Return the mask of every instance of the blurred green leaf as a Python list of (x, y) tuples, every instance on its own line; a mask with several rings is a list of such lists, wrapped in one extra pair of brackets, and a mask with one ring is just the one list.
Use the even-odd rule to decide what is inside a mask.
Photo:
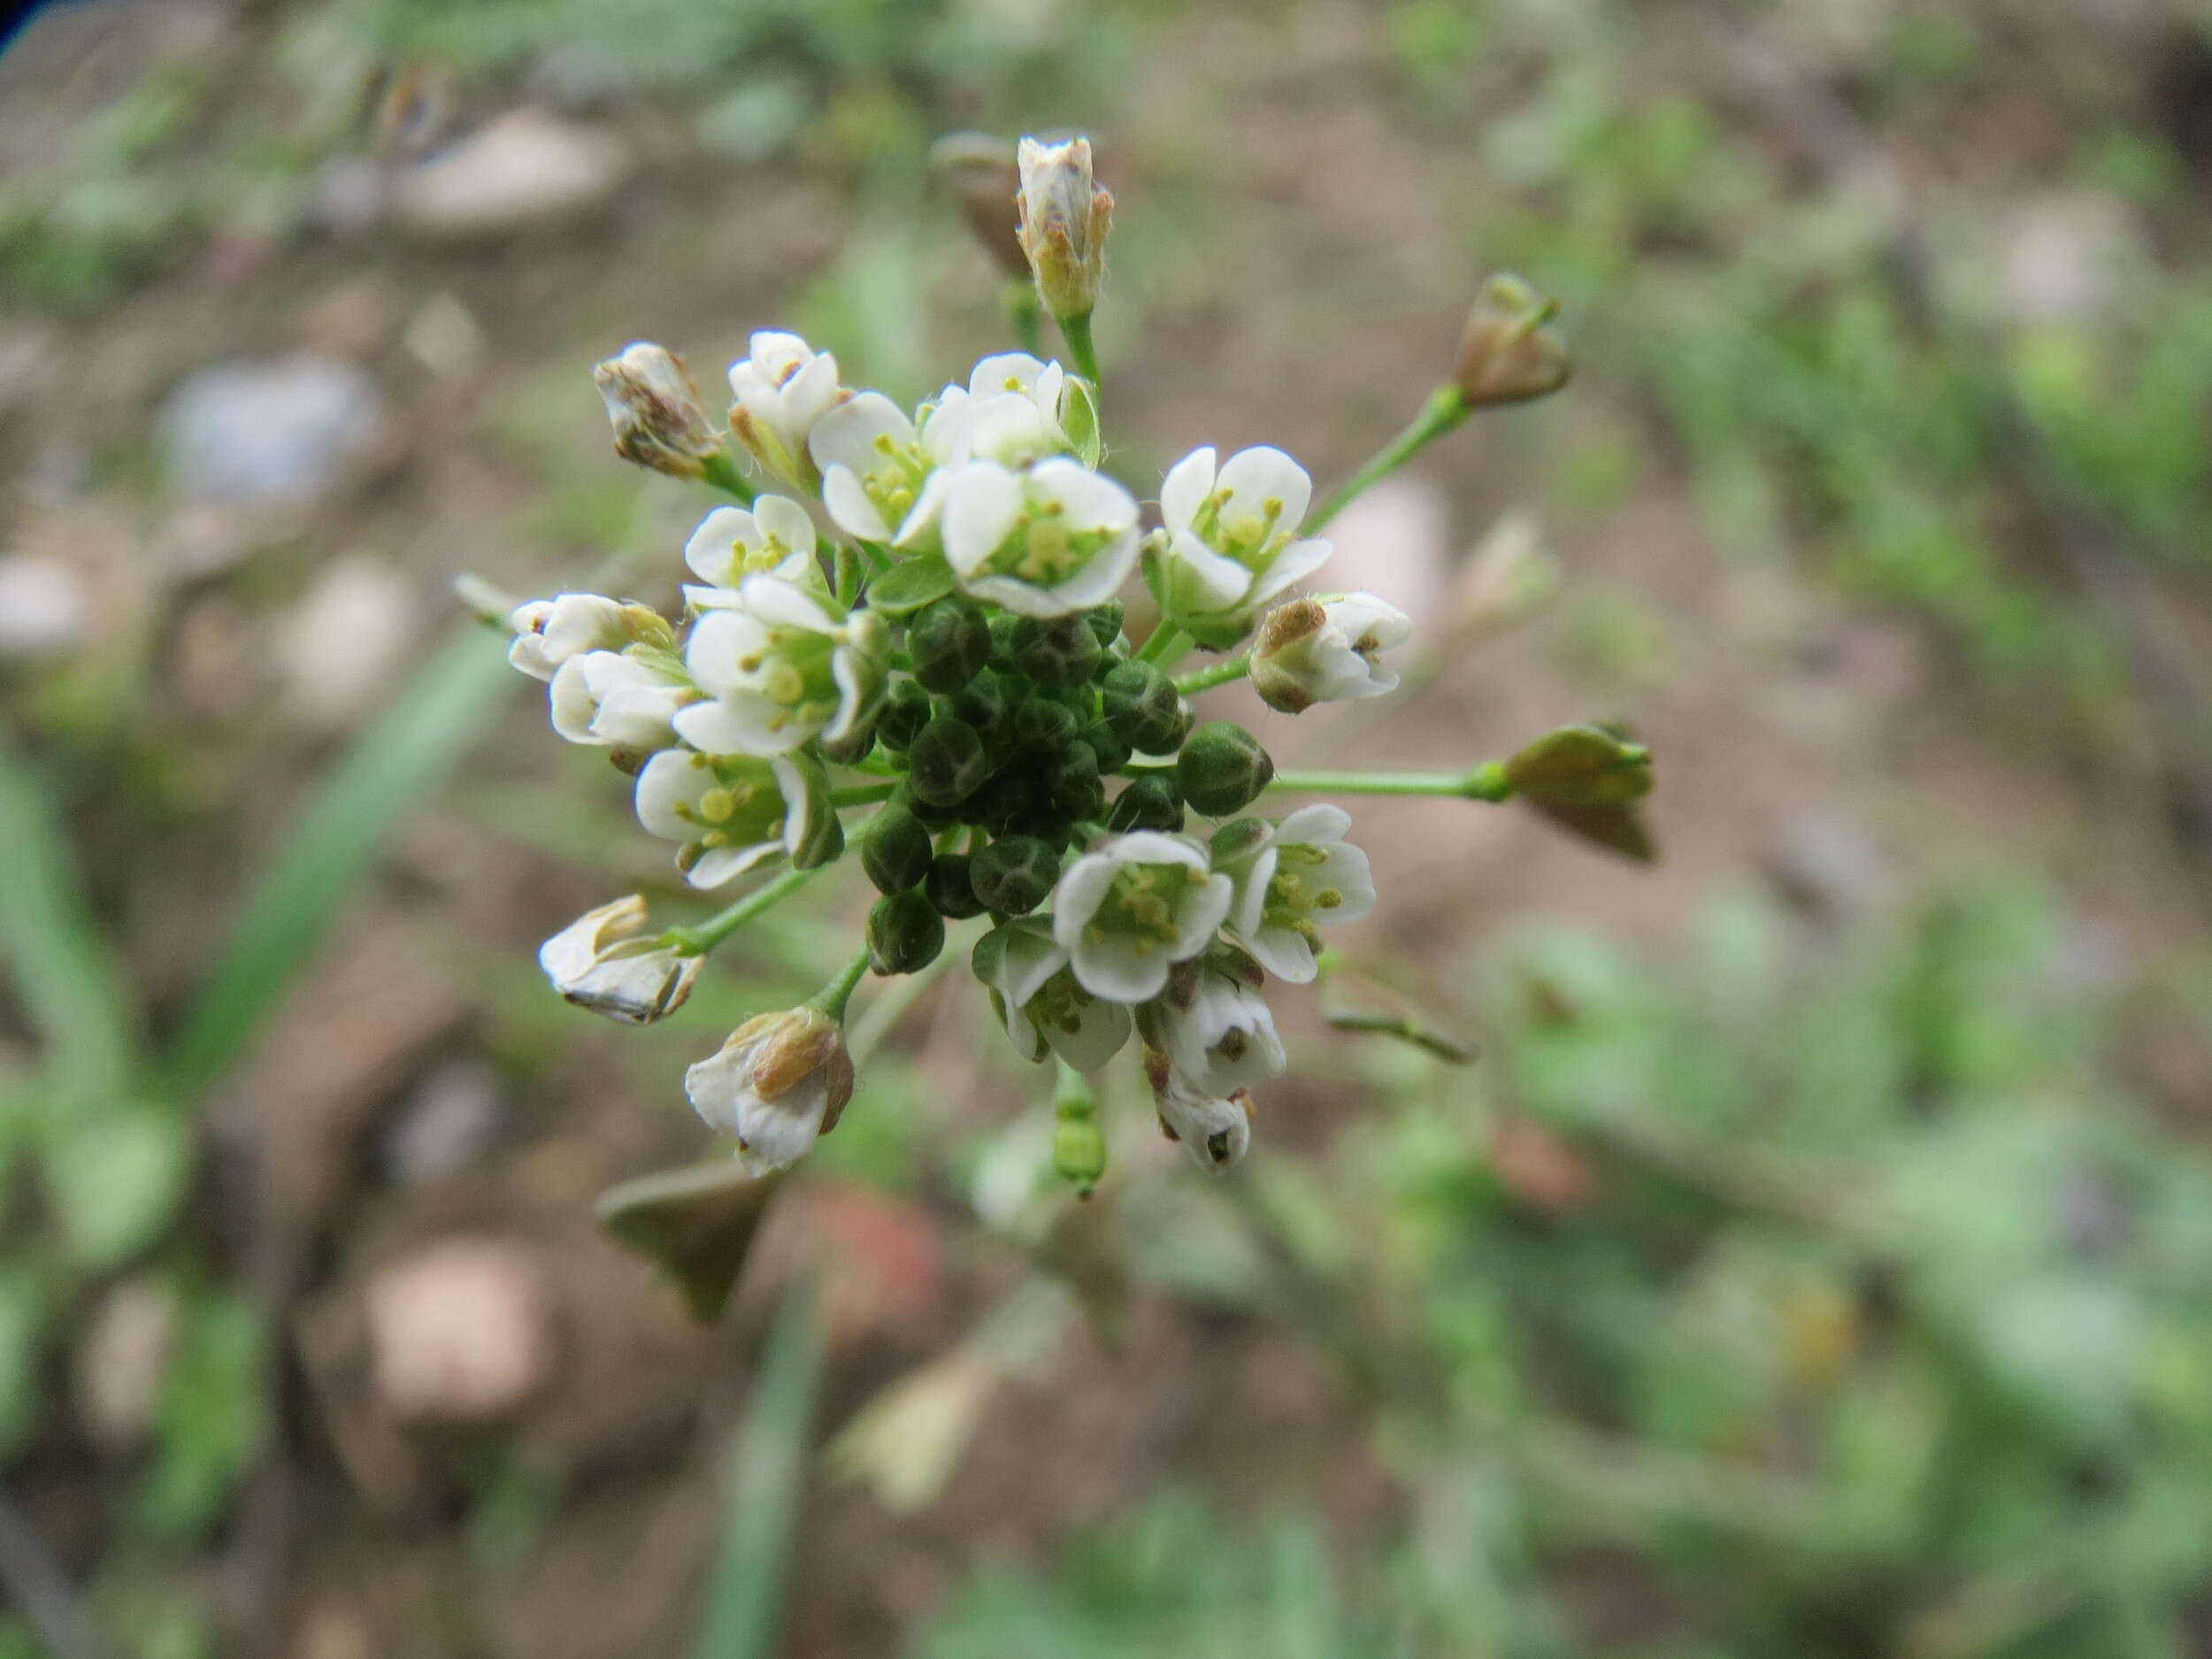
[(733, 1158), (649, 1174), (620, 1184), (602, 1194), (595, 1209), (600, 1223), (616, 1240), (659, 1265), (678, 1288), (694, 1317), (704, 1324), (718, 1317), (743, 1270), (754, 1238), (785, 1178), (783, 1171), (751, 1176)]
[(45, 1126), (39, 1147), (40, 1168), (67, 1255), (79, 1264), (96, 1271), (115, 1266), (142, 1250), (167, 1229), (189, 1189), (197, 1149), (195, 1122), (173, 1111), (139, 1103), (74, 1110), (58, 1103), (58, 1115)]
[(42, 1265), (19, 1260), (0, 1266), (0, 1457), (12, 1454), (35, 1427), (43, 1393), (38, 1385), (37, 1368), (53, 1300), (49, 1288), (49, 1274)]

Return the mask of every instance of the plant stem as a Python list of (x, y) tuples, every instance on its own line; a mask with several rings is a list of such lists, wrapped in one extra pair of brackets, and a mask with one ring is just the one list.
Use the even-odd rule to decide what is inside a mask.
[(1211, 666), (1177, 677), (1173, 682), (1178, 692), (1187, 695), (1244, 678), (1248, 673), (1250, 666), (1249, 653), (1244, 653), (1218, 662)]
[(1470, 411), (1465, 399), (1455, 385), (1439, 386), (1408, 426), (1368, 461), (1305, 522), (1301, 534), (1316, 533), (1360, 495), (1397, 469), (1435, 438), (1462, 424)]
[(870, 966), (870, 952), (863, 946), (809, 1003), (843, 1025), (851, 994)]
[(830, 802), (833, 809), (866, 804), (887, 800), (900, 786), (896, 781), (873, 784), (856, 785), (833, 789), (830, 794)]
[(1096, 1095), (1087, 1077), (1065, 1060), (1060, 1058), (1057, 1062), (1057, 1082), (1054, 1099), (1056, 1112), (1062, 1117), (1090, 1118), (1095, 1111)]
[(693, 926), (670, 929), (663, 936), (664, 941), (683, 955), (704, 955), (741, 926), (769, 909), (817, 875), (818, 870), (789, 870), (741, 898), (712, 918)]
[(1171, 663), (1181, 655), (1191, 642), (1188, 635), (1171, 621), (1163, 620), (1135, 654), (1135, 660), (1158, 664)]
[(1268, 788), (1317, 793), (1461, 798), (1496, 803), (1509, 799), (1514, 792), (1500, 762), (1488, 762), (1465, 773), (1434, 772), (1370, 772), (1285, 769), (1277, 772)]
[(703, 479), (709, 483), (736, 498), (742, 504), (749, 506), (757, 500), (757, 491), (741, 473), (733, 459), (726, 453), (718, 452), (705, 458), (703, 465)]
[(1042, 307), (1033, 280), (1025, 276), (1008, 278), (1002, 292), (1002, 305), (1018, 347), (1033, 357), (1042, 357)]
[(1102, 392), (1102, 380), (1099, 369), (1092, 334), (1090, 313), (1056, 319), (1079, 373)]

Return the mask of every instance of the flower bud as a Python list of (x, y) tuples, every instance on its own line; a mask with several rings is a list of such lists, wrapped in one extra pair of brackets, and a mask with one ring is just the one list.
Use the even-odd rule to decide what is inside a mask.
[(1082, 615), (1046, 618), (1025, 617), (1018, 623), (1010, 639), (1010, 654), (1015, 668), (1037, 684), (1052, 687), (1077, 687), (1087, 682), (1104, 649)]
[(895, 803), (887, 804), (869, 823), (860, 844), (861, 863), (871, 881), (884, 894), (901, 893), (918, 885), (926, 874), (933, 856), (929, 833), (906, 807)]
[(1032, 274), (1019, 232), (1016, 202), (1021, 181), (1010, 147), (1002, 139), (982, 133), (961, 132), (945, 134), (932, 146), (930, 160), (933, 172), (947, 185), (956, 201), (976, 240), (1010, 277), (1026, 277)]
[(1186, 810), (1180, 793), (1171, 775), (1151, 774), (1132, 780), (1117, 797), (1105, 822), (1109, 830), (1117, 833), (1148, 830), (1179, 834), (1186, 824)]
[(1020, 916), (1035, 909), (1050, 894), (1060, 875), (1059, 855), (1043, 840), (1028, 835), (1006, 835), (997, 839), (972, 859), (972, 879), (976, 897), (989, 910), (1002, 915)]
[(1097, 720), (1084, 728), (1079, 739), (1093, 751), (1102, 777), (1118, 772), (1129, 763), (1133, 752), (1130, 745), (1103, 720)]
[(1107, 1149), (1103, 1133), (1094, 1118), (1087, 1111), (1079, 1116), (1063, 1106), (1059, 1110), (1053, 1140), (1053, 1160), (1056, 1172), (1077, 1188), (1079, 1194), (1087, 1198), (1106, 1168)]
[(661, 1018), (685, 1002), (703, 964), (703, 956), (680, 954), (646, 933), (647, 904), (641, 895), (634, 895), (592, 910), (544, 942), (539, 953), (540, 964), (563, 998), (578, 1006), (626, 1024), (644, 1025)]
[(896, 753), (906, 750), (931, 718), (933, 710), (928, 695), (916, 680), (902, 677), (891, 682), (877, 722), (877, 736), (886, 748)]
[(1518, 277), (1501, 273), (1486, 281), (1472, 308), (1462, 336), (1453, 382), (1469, 408), (1509, 404), (1538, 399), (1560, 388), (1571, 375), (1571, 353), (1562, 331), (1552, 321), (1558, 307)]
[(1113, 196), (1094, 183), (1091, 148), (1086, 137), (1050, 145), (1025, 136), (1018, 147), (1019, 241), (1045, 308), (1056, 319), (1087, 317), (1094, 309), (1102, 280), (1105, 242), (1110, 227)]
[(949, 853), (935, 856), (922, 884), (924, 895), (940, 915), (949, 920), (966, 919), (983, 913), (987, 907), (977, 895), (972, 883), (972, 860), (967, 854)]
[(1058, 752), (1045, 770), (1046, 787), (1050, 808), (1064, 820), (1079, 822), (1095, 819), (1104, 810), (1104, 795), (1095, 755), (1088, 746), (1073, 741)]
[(549, 682), (567, 661), (592, 651), (618, 652), (634, 643), (672, 648), (674, 635), (665, 618), (647, 606), (624, 603), (596, 594), (566, 593), (548, 600), (534, 600), (515, 607), (508, 620), (515, 634), (508, 658), (512, 665), (534, 678)]
[(1396, 608), (1368, 593), (1300, 598), (1272, 610), (1262, 622), (1250, 654), (1249, 677), (1255, 691), (1273, 709), (1293, 714), (1322, 702), (1363, 699), (1388, 694), (1398, 686), (1398, 674), (1375, 664), (1379, 652), (1402, 644), (1410, 636), (1411, 621)]
[(910, 890), (881, 897), (870, 910), (866, 926), (866, 940), (872, 967), (879, 975), (910, 973), (927, 966), (941, 951), (945, 939), (944, 921), (923, 894)]
[(614, 431), (616, 453), (629, 461), (670, 475), (695, 479), (702, 476), (707, 459), (724, 451), (723, 439), (707, 418), (698, 391), (680, 358), (657, 344), (639, 341), (627, 346), (619, 356), (597, 364), (593, 375)]
[(1080, 725), (1077, 713), (1062, 703), (1042, 696), (1027, 699), (1015, 713), (1011, 728), (1015, 741), (1025, 750), (1041, 753), (1056, 753), (1076, 739)]
[(1650, 750), (1595, 726), (1571, 726), (1556, 730), (1524, 747), (1504, 764), (1504, 774), (1517, 795), (1541, 807), (1619, 807), (1649, 792), (1653, 783)]
[(1082, 614), (1102, 648), (1110, 649), (1119, 638), (1125, 619), (1125, 609), (1121, 600), (1111, 600)]
[(839, 1023), (818, 1009), (803, 1006), (749, 1019), (733, 1033), (717, 1054), (687, 1070), (685, 1090), (695, 1110), (710, 1126), (736, 1139), (740, 1163), (752, 1174), (785, 1167), (806, 1154), (818, 1135), (832, 1131), (853, 1092), (854, 1067)]
[(949, 695), (963, 689), (982, 668), (989, 655), (991, 643), (988, 626), (981, 610), (963, 597), (949, 596), (931, 603), (914, 617), (908, 626), (907, 642), (916, 680), (930, 692)]
[(1169, 753), (1183, 735), (1186, 716), (1180, 697), (1168, 676), (1154, 664), (1132, 660), (1117, 664), (1101, 683), (1102, 717), (1106, 723), (1138, 753)]
[(1249, 732), (1232, 722), (1216, 721), (1198, 728), (1185, 742), (1177, 758), (1176, 777), (1185, 800), (1193, 810), (1210, 817), (1226, 817), (1253, 802), (1274, 776), (1273, 761)]
[(1240, 1087), (1223, 1096), (1210, 1094), (1178, 1071), (1166, 1055), (1148, 1048), (1144, 1056), (1147, 1076), (1152, 1087), (1162, 1131), (1169, 1139), (1185, 1146), (1203, 1168), (1218, 1172), (1240, 1159), (1248, 1149), (1251, 1135), (1249, 1092)]
[(950, 699), (947, 711), (972, 726), (988, 747), (995, 747), (1008, 734), (1009, 722), (1021, 699), (1018, 683), (993, 671), (979, 674)]
[(952, 715), (940, 715), (932, 718), (910, 746), (908, 786), (917, 800), (933, 806), (953, 808), (967, 799), (984, 781), (989, 768), (981, 738), (973, 726)]

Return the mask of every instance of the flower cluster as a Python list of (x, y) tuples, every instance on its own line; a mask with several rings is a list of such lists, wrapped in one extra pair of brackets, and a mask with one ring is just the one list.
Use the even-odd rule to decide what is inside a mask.
[[(1163, 1127), (1210, 1168), (1233, 1163), (1249, 1145), (1251, 1092), (1286, 1064), (1265, 992), (1271, 982), (1310, 984), (1323, 969), (1321, 928), (1367, 916), (1377, 895), (1340, 807), (1270, 808), (1270, 790), (1317, 787), (1276, 766), (1244, 726), (1194, 717), (1192, 696), (1244, 677), (1275, 710), (1383, 695), (1398, 683), (1383, 656), (1409, 640), (1409, 619), (1371, 593), (1294, 594), (1331, 557), (1310, 479), (1281, 449), (1197, 449), (1169, 468), (1145, 501), (1102, 465), (1099, 378), (1088, 341), (1111, 210), (1081, 142), (1022, 145), (1016, 232), (1076, 366), (1024, 350), (992, 355), (913, 410), (844, 381), (835, 357), (789, 333), (760, 332), (730, 370), (727, 425), (708, 415), (680, 363), (657, 345), (635, 343), (597, 371), (622, 457), (727, 493), (687, 538), (680, 618), (596, 593), (566, 593), (514, 610), (511, 661), (547, 684), (551, 723), (564, 739), (607, 750), (633, 784), (640, 826), (672, 844), (684, 882), (711, 890), (774, 870), (709, 922), (651, 932), (638, 896), (599, 907), (547, 942), (540, 959), (560, 993), (580, 1006), (631, 1024), (660, 1018), (685, 1002), (706, 953), (740, 925), (849, 849), (879, 893), (851, 962), (808, 1003), (751, 1020), (686, 1075), (690, 1101), (756, 1173), (788, 1165), (834, 1125), (855, 1086), (841, 1028), (862, 977), (918, 972), (947, 950), (948, 926), (979, 925), (967, 958), (1017, 1052), (1061, 1063), (1057, 1163), (1086, 1191), (1103, 1168), (1104, 1145), (1084, 1081), (1134, 1043)], [(1593, 727), (1551, 770), (1598, 811), (1629, 802), (1649, 780), (1640, 749)], [(1428, 792), (1496, 801), (1525, 789), (1496, 763)], [(1133, 642), (1122, 595), (1141, 571), (1154, 620)], [(1222, 656), (1177, 679), (1176, 660), (1195, 646)]]

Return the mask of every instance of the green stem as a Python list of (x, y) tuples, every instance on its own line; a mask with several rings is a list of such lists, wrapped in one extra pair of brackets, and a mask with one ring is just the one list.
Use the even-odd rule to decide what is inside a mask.
[(1033, 280), (1026, 276), (1009, 277), (1002, 292), (1002, 305), (1018, 347), (1033, 357), (1043, 356), (1042, 307)]
[(1301, 533), (1311, 535), (1368, 488), (1399, 468), (1432, 441), (1463, 423), (1470, 411), (1464, 396), (1455, 385), (1446, 384), (1436, 388), (1409, 425), (1373, 457), (1305, 521)]
[(1371, 772), (1285, 769), (1278, 771), (1268, 787), (1271, 789), (1333, 794), (1461, 798), (1496, 803), (1509, 799), (1514, 793), (1502, 763), (1489, 761), (1468, 772)]
[(1187, 634), (1171, 621), (1163, 620), (1135, 654), (1135, 660), (1158, 664), (1173, 662), (1192, 642)]
[(1208, 668), (1201, 669), (1176, 678), (1173, 683), (1178, 692), (1187, 695), (1244, 678), (1249, 672), (1250, 658), (1248, 652), (1221, 661)]
[(849, 610), (858, 599), (863, 572), (862, 559), (857, 549), (849, 543), (841, 542), (836, 548), (834, 556), (835, 591), (838, 603), (841, 609)]
[(741, 474), (727, 453), (718, 452), (706, 457), (703, 463), (703, 478), (707, 482), (733, 496), (742, 504), (749, 506), (757, 500), (757, 491)]
[(879, 783), (851, 786), (832, 789), (829, 798), (833, 808), (839, 809), (887, 801), (901, 786), (896, 782)]
[(1056, 319), (1079, 373), (1092, 383), (1093, 387), (1102, 391), (1102, 380), (1099, 370), (1092, 333), (1090, 313)]
[(870, 968), (869, 950), (863, 946), (807, 1005), (818, 1009), (842, 1025), (853, 990)]
[(1054, 1099), (1056, 1115), (1063, 1118), (1079, 1119), (1090, 1118), (1094, 1114), (1097, 1103), (1095, 1093), (1087, 1077), (1063, 1058), (1057, 1061), (1057, 1082)]
[(683, 955), (704, 955), (738, 928), (760, 915), (819, 873), (818, 869), (789, 870), (742, 897), (710, 919), (692, 926), (670, 929), (663, 936), (663, 941)]

